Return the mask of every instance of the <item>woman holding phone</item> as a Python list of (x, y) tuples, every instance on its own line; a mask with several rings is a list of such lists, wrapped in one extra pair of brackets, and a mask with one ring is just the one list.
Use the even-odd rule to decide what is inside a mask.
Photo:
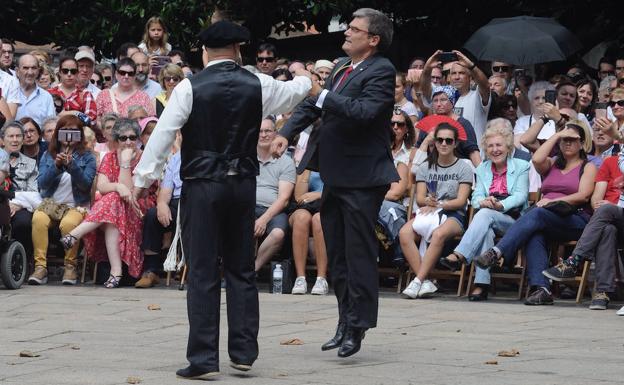
[[(86, 147), (83, 122), (77, 117), (73, 115), (65, 115), (59, 119), (48, 149), (44, 154), (39, 165), (39, 175), (37, 180), (43, 203), (34, 211), (32, 219), (32, 236), (34, 251), (35, 269), (29, 280), (30, 284), (47, 284), (47, 265), (48, 229), (54, 224), (59, 226), (62, 235), (66, 235), (80, 224), (90, 204), (91, 188), (95, 176), (96, 166), (96, 161), (94, 156)], [(73, 285), (77, 282), (76, 256), (79, 245), (75, 244), (65, 250), (65, 266), (62, 284)]]

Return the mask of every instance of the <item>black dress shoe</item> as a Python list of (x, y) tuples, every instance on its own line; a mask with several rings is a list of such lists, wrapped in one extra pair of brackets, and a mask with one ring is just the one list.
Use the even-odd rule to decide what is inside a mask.
[(177, 377), (192, 380), (206, 380), (211, 378), (220, 374), (218, 370), (211, 371), (207, 371), (194, 368), (191, 366), (181, 369), (177, 370), (176, 373)]
[(345, 323), (338, 323), (338, 325), (334, 337), (321, 346), (321, 350), (325, 351), (337, 348), (341, 346), (347, 327)]
[(468, 298), (470, 302), (471, 301), (483, 301), (487, 300), (488, 296), (489, 289), (489, 285), (477, 285), (479, 286), (476, 286), (481, 288), (481, 292), (477, 294), (470, 294)]
[(338, 352), (338, 357), (348, 357), (358, 352), (361, 346), (361, 342), (364, 337), (366, 329), (353, 327), (348, 327), (346, 332), (341, 346)]

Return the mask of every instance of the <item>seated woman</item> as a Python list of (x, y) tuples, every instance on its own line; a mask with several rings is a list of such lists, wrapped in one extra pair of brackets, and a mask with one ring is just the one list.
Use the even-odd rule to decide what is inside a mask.
[(290, 216), (289, 221), (292, 231), (293, 256), (297, 275), (291, 294), (307, 294), (307, 283), (305, 277), (306, 260), (308, 255), (309, 237), (311, 233), (314, 243), (314, 255), (316, 260), (317, 276), (315, 283), (311, 291), (312, 295), (328, 295), (327, 270), (328, 259), (320, 219), (320, 202), (323, 186), (319, 173), (306, 170), (298, 176), (295, 185), (294, 195), (297, 205), (294, 211)]
[[(549, 305), (553, 303), (549, 282), (542, 273), (548, 266), (549, 259), (545, 240), (567, 241), (579, 239), (589, 219), (588, 202), (594, 189), (594, 182), (597, 167), (587, 160), (587, 153), (591, 146), (591, 136), (585, 123), (579, 120), (572, 120), (565, 124), (564, 129), (554, 134), (539, 147), (533, 156), (533, 163), (537, 171), (543, 177), (542, 198), (534, 207), (519, 218), (509, 229), (497, 244), (475, 259), (477, 265), (483, 268), (512, 261), (520, 247), (525, 247), (528, 280), (531, 287), (531, 293), (525, 300), (525, 305)], [(553, 157), (548, 156), (557, 145), (557, 155)]]
[[(61, 232), (64, 236), (80, 224), (86, 214), (90, 201), (90, 193), (96, 171), (96, 160), (92, 153), (86, 149), (86, 145), (83, 124), (80, 118), (73, 115), (64, 115), (58, 120), (57, 125), (48, 149), (42, 158), (39, 168), (38, 184), (43, 202), (34, 212), (32, 218), (32, 240), (34, 249), (35, 269), (33, 274), (29, 278), (29, 284), (47, 284), (47, 266), (48, 232), (49, 226), (58, 224)], [(74, 285), (77, 281), (76, 257), (78, 245), (66, 248), (62, 284)]]
[(120, 117), (116, 114), (111, 112), (102, 115), (99, 119), (99, 124), (101, 132), (104, 138), (105, 142), (95, 144), (94, 150), (100, 154), (100, 160), (107, 153), (116, 149), (116, 142), (112, 136), (112, 129), (115, 123)]
[[(437, 290), (436, 286), (426, 279), (430, 271), (435, 265), (442, 251), (445, 241), (463, 233), (465, 220), (465, 208), (467, 200), (470, 195), (473, 178), (473, 173), (470, 166), (455, 155), (456, 144), (458, 139), (458, 133), (456, 128), (445, 122), (436, 127), (434, 134), (435, 146), (429, 154), (427, 161), (420, 165), (416, 177), (416, 199), (420, 209), (416, 212), (416, 216), (401, 228), (399, 236), (402, 251), (406, 259), (416, 276), (403, 292), (403, 296), (412, 299), (432, 294)], [(424, 247), (423, 240), (429, 243), (422, 257), (415, 242), (420, 242)], [(422, 231), (424, 227), (429, 228), (423, 235)]]
[(61, 239), (65, 248), (72, 248), (80, 238), (85, 237), (85, 245), (88, 256), (98, 262), (108, 260), (111, 266), (109, 279), (103, 284), (107, 288), (115, 288), (119, 286), (122, 275), (122, 260), (128, 267), (128, 271), (131, 276), (137, 278), (143, 270), (143, 256), (140, 250), (142, 235), (142, 213), (155, 204), (151, 196), (138, 201), (140, 210), (132, 204), (132, 171), (140, 159), (141, 153), (137, 146), (140, 130), (137, 121), (121, 117), (113, 127), (112, 135), (118, 143), (117, 150), (107, 153), (102, 160), (98, 173), (97, 190), (103, 195), (93, 206), (81, 225), (75, 228)]
[[(461, 241), (450, 256), (441, 259), (440, 263), (453, 271), (458, 270), (462, 263), (470, 264), (474, 257), (484, 252), (493, 246), (496, 235), (504, 234), (520, 214), (520, 210), (526, 206), (529, 188), (529, 163), (524, 160), (513, 158), (514, 139), (509, 121), (503, 118), (498, 118), (488, 122), (483, 137), (483, 147), (486, 153), (487, 159), (476, 168), (476, 186), (472, 194), (471, 203), (473, 207), (477, 211)], [(469, 295), (469, 300), (478, 301), (487, 299), (490, 281), (489, 271), (477, 267), (475, 277), (475, 290)]]

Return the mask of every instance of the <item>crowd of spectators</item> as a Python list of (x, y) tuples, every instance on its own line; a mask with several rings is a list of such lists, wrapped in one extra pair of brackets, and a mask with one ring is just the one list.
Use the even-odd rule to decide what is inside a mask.
[[(550, 282), (573, 277), (585, 259), (595, 263), (596, 283), (590, 309), (606, 309), (615, 287), (617, 258), (624, 231), (624, 154), (620, 145), (624, 139), (624, 54), (602, 58), (594, 71), (583, 63), (571, 63), (566, 70), (545, 76), (544, 66), (520, 68), (503, 61), (477, 63), (456, 49), (452, 54), (436, 51), (428, 58), (415, 57), (407, 68), (397, 71), (394, 91), (395, 109), (386, 126), (392, 137), (387, 153), (393, 157), (400, 180), (390, 186), (379, 214), (378, 235), (394, 264), (408, 266), (416, 275), (402, 293), (408, 299), (434, 295), (439, 285), (428, 276), (435, 266), (452, 270), (476, 262), (475, 288), (468, 294), (471, 301), (487, 300), (491, 284), (490, 269), (515, 263), (518, 249), (525, 249), (529, 290), (526, 305), (553, 304)], [(147, 21), (142, 42), (121, 44), (114, 64), (96, 61), (92, 47), (83, 46), (54, 63), (45, 51), (34, 51), (14, 58), (15, 47), (9, 39), (0, 39), (0, 118), (4, 124), (1, 133), (0, 172), (16, 195), (10, 202), (12, 236), (21, 242), (34, 261), (29, 284), (47, 283), (47, 261), (50, 227), (58, 227), (65, 252), (63, 284), (77, 283), (77, 254), (82, 241), (87, 259), (110, 263), (110, 274), (103, 286), (117, 288), (126, 274), (141, 288), (157, 285), (176, 224), (176, 215), (181, 192), (179, 138), (171, 153), (163, 180), (155, 184), (138, 208), (131, 205), (132, 171), (176, 85), (193, 74), (182, 51), (172, 49), (164, 22), (156, 16)], [(260, 171), (257, 180), (255, 236), (257, 240), (256, 272), (275, 258), (293, 255), (295, 276), (292, 294), (307, 294), (306, 266), (315, 259), (316, 279), (310, 293), (320, 295), (328, 294), (328, 259), (321, 221), (322, 171), (297, 170), (316, 122), (301, 133), (289, 152), (276, 160), (269, 154), (271, 142), (290, 114), (263, 118), (257, 146)], [(279, 57), (275, 46), (267, 42), (258, 46), (254, 62), (244, 68), (288, 82), (299, 68), (308, 69), (322, 86), (330, 77), (338, 57), (307, 61)], [(552, 264), (550, 242), (578, 241), (568, 257)], [(538, 200), (529, 204), (529, 192), (539, 192)]]

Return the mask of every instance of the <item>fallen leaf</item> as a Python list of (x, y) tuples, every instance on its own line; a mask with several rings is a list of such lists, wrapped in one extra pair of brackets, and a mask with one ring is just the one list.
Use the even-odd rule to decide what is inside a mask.
[(129, 376), (126, 381), (129, 384), (138, 384), (142, 382), (141, 378), (134, 376)]
[(496, 360), (488, 360), (490, 361), (486, 361), (485, 364), (488, 365), (498, 365), (498, 361)]
[(280, 342), (280, 345), (302, 345), (304, 344), (303, 341), (298, 338), (292, 338), (294, 339), (290, 339), (283, 341)]
[(503, 357), (514, 357), (520, 355), (520, 352), (516, 349), (512, 349), (508, 351), (505, 350), (501, 351), (498, 352), (498, 356)]
[(80, 346), (76, 345), (72, 345), (71, 348), (73, 350), (80, 350)]
[(37, 353), (34, 353), (34, 352), (27, 350), (23, 350), (25, 351), (21, 351), (19, 354), (20, 357), (27, 357), (32, 358), (41, 356)]
[(405, 332), (400, 333), (403, 335), (407, 335), (407, 333)]
[(457, 329), (456, 332), (459, 333), (461, 332), (461, 329)]
[(161, 310), (161, 309), (160, 305), (156, 304), (149, 304), (147, 307), (147, 309), (153, 311), (157, 310)]

